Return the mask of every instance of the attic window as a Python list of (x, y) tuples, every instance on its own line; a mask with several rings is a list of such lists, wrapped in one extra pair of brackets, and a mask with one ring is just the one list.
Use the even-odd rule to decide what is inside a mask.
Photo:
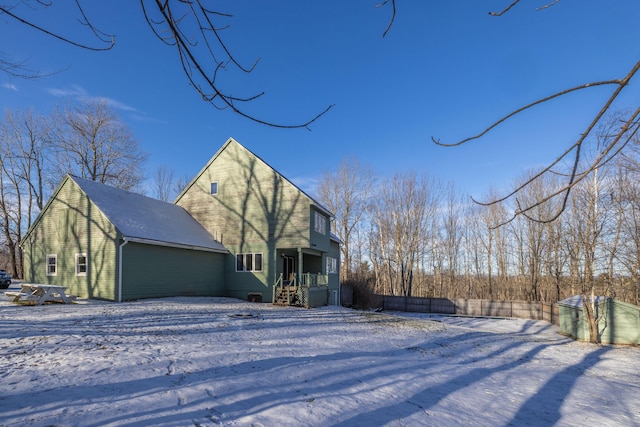
[(218, 182), (211, 182), (210, 194), (213, 195), (217, 195), (218, 193)]

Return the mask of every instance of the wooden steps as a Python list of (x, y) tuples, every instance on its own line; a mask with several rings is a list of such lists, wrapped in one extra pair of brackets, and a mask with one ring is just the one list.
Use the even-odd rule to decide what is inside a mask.
[[(291, 305), (294, 306), (300, 305), (298, 299), (296, 292), (295, 286), (290, 286), (288, 290), (286, 288), (281, 290), (279, 294), (278, 294), (273, 302), (274, 305), (287, 306)], [(291, 300), (290, 302), (288, 296), (289, 296)]]

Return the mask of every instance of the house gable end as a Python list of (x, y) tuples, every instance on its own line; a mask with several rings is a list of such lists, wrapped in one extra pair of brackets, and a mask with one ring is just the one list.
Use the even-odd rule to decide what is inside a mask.
[(173, 203), (179, 204), (180, 201), (184, 196), (212, 166), (216, 159), (231, 146), (235, 146), (247, 152), (249, 156), (254, 158), (279, 176), (279, 178), (286, 182), (298, 191), (318, 210), (322, 212), (329, 217), (333, 218), (333, 213), (284, 176), (260, 157), (233, 138), (229, 138), (192, 180), (181, 192)]
[[(249, 246), (253, 243), (273, 244), (278, 246), (301, 247), (309, 246), (311, 224), (310, 213), (317, 203), (301, 190), (256, 155), (234, 140), (229, 139), (184, 190), (176, 200), (177, 205), (182, 206), (220, 240), (226, 245), (242, 247)], [(216, 194), (211, 194), (211, 183), (216, 183)]]
[[(114, 299), (114, 292), (117, 245), (119, 233), (115, 227), (71, 177), (67, 176), (61, 183), (29, 231), (28, 237), (23, 243), (25, 258), (25, 280), (33, 282), (54, 284), (67, 287), (70, 293), (81, 296)], [(50, 259), (55, 259), (55, 267), (51, 271), (48, 265)], [(78, 270), (78, 259), (83, 261), (82, 271)]]
[(48, 215), (54, 215), (49, 211), (53, 210), (52, 205), (56, 203), (63, 203), (73, 210), (77, 210), (78, 206), (73, 206), (73, 201), (64, 200), (68, 198), (68, 193), (77, 191), (83, 194), (88, 202), (92, 203), (93, 207), (108, 221), (108, 219), (90, 199), (78, 184), (73, 179), (68, 173), (63, 179), (29, 228), (22, 240), (24, 244), (31, 238), (34, 231), (40, 227)]

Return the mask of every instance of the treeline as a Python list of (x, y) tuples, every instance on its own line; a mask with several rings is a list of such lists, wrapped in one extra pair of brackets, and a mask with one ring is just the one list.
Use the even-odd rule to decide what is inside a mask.
[[(497, 202), (486, 206), (474, 203), (454, 187), (415, 173), (398, 174), (390, 179), (377, 179), (372, 171), (354, 159), (345, 160), (338, 170), (324, 175), (317, 188), (318, 196), (337, 216), (332, 229), (342, 241), (342, 281), (366, 287), (369, 292), (388, 295), (457, 298), (473, 298), (554, 302), (576, 294), (612, 296), (633, 304), (640, 304), (640, 165), (636, 144), (603, 167), (595, 170), (572, 189), (569, 198), (556, 197), (539, 204), (562, 185), (562, 176), (544, 175), (517, 193), (517, 204), (534, 207), (525, 215), (513, 215), (518, 208), (499, 201), (498, 192), (489, 192), (483, 200)], [(533, 175), (528, 174), (513, 184), (515, 189)]]
[(66, 173), (127, 189), (136, 189), (144, 179), (143, 164), (147, 156), (141, 149), (131, 132), (105, 100), (95, 99), (84, 102), (63, 104), (57, 107), (48, 115), (37, 114), (32, 111), (5, 111), (0, 119), (0, 213), (1, 241), (0, 264), (14, 277), (22, 277), (23, 272), (21, 243), (23, 234), (30, 227), (58, 184)]

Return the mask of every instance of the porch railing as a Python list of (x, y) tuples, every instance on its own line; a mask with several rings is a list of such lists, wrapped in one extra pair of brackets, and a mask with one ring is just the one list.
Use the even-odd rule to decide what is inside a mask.
[(315, 300), (312, 296), (312, 294), (316, 295), (324, 290), (328, 289), (328, 276), (320, 274), (304, 273), (299, 275), (299, 281), (295, 274), (292, 280), (284, 280), (283, 275), (280, 274), (273, 288), (273, 303), (277, 303), (291, 305), (299, 305), (305, 307), (316, 306)]
[(292, 280), (283, 280), (283, 274), (280, 274), (273, 288), (273, 296), (272, 301), (275, 305), (278, 301), (283, 302), (282, 299), (286, 298), (287, 305), (292, 305), (292, 302), (295, 301), (297, 295), (298, 285), (295, 275)]
[(309, 287), (328, 286), (328, 275), (304, 273), (300, 275), (301, 282), (301, 286)]

